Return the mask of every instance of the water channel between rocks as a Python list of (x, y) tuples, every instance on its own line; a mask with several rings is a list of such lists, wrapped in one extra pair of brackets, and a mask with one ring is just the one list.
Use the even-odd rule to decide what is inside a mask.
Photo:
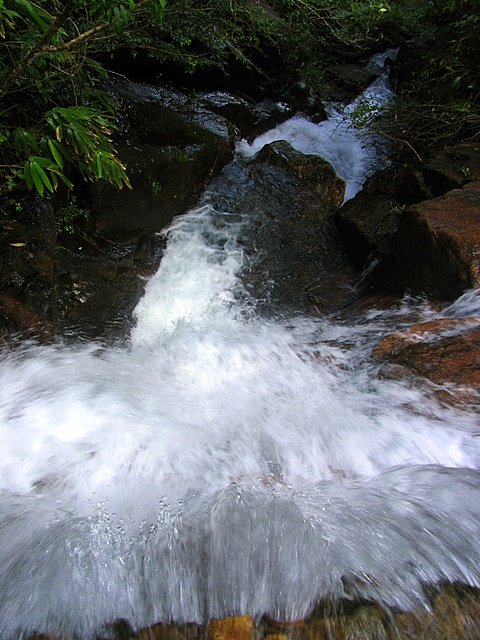
[[(208, 192), (199, 207), (176, 219), (167, 231), (167, 248), (158, 273), (150, 281), (135, 313), (136, 320), (128, 347), (85, 345), (25, 346), (2, 356), (0, 367), (0, 479), (0, 637), (7, 640), (32, 631), (66, 632), (85, 639), (100, 633), (103, 626), (123, 617), (136, 629), (160, 621), (195, 622), (242, 613), (290, 621), (306, 616), (322, 598), (363, 598), (406, 610), (426, 603), (424, 585), (448, 580), (480, 587), (480, 524), (478, 516), (480, 485), (480, 446), (478, 416), (453, 407), (446, 408), (405, 382), (381, 379), (369, 356), (376, 341), (393, 328), (432, 317), (433, 311), (425, 302), (408, 300), (388, 311), (366, 311), (353, 322), (338, 316), (312, 319), (293, 314), (260, 313), (243, 277), (254, 257), (244, 255), (242, 240), (253, 214), (218, 208), (215, 194)], [(362, 166), (360, 142), (355, 159), (345, 158), (350, 196), (373, 167), (370, 154)], [(480, 313), (480, 297), (472, 291), (442, 312), (447, 317)], [(320, 139), (310, 122), (295, 119), (274, 135), (287, 137), (285, 127), (316, 145)], [(332, 156), (344, 157), (337, 124), (328, 139)], [(243, 155), (253, 150), (243, 143)]]

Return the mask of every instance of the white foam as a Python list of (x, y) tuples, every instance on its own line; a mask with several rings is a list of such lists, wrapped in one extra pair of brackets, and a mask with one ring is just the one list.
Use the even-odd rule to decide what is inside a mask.
[(372, 115), (387, 105), (393, 94), (386, 77), (381, 76), (376, 80), (354, 101), (345, 107), (337, 104), (330, 105), (328, 109), (328, 119), (317, 124), (302, 116), (297, 115), (260, 135), (251, 144), (244, 140), (239, 141), (236, 148), (238, 153), (248, 158), (254, 156), (266, 145), (279, 140), (285, 140), (295, 149), (305, 154), (320, 156), (329, 162), (339, 176), (346, 181), (345, 201), (351, 199), (362, 187), (366, 179), (376, 171), (388, 164), (382, 145), (374, 133), (356, 128), (354, 118), (355, 111), (361, 103), (367, 105)]
[[(176, 220), (167, 233), (167, 251), (138, 308), (130, 348), (83, 346), (29, 346), (4, 354), (0, 366), (0, 637), (8, 639), (41, 630), (88, 639), (118, 618), (128, 619), (135, 628), (163, 620), (196, 621), (236, 613), (267, 614), (286, 619), (302, 618), (323, 597), (362, 597), (405, 608), (426, 602), (422, 585), (447, 579), (480, 586), (480, 524), (478, 517), (480, 446), (478, 416), (470, 411), (440, 406), (435, 399), (402, 381), (382, 380), (370, 360), (371, 349), (380, 336), (401, 324), (433, 318), (435, 313), (425, 302), (408, 300), (397, 309), (367, 314), (354, 324), (326, 319), (269, 320), (257, 315), (240, 282), (245, 259), (236, 239), (243, 221), (205, 205)], [(478, 309), (478, 292), (469, 292), (442, 314), (448, 316)]]

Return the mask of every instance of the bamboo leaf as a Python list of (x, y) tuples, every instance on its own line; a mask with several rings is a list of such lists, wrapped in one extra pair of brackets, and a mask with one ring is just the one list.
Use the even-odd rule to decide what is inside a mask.
[(24, 165), (24, 178), (28, 188), (29, 189), (31, 190), (34, 186), (33, 178), (32, 178), (30, 162), (26, 161)]
[(50, 169), (54, 166), (51, 161), (46, 158), (38, 156), (30, 156), (29, 160), (34, 162), (44, 168)]
[(53, 185), (51, 181), (46, 174), (41, 165), (38, 165), (37, 168), (40, 178), (45, 186), (49, 191), (53, 193), (54, 189)]
[(73, 189), (73, 184), (63, 173), (59, 172), (57, 172), (57, 175), (62, 181), (70, 190)]
[(41, 168), (33, 162), (30, 163), (31, 176), (35, 187), (40, 195), (43, 196), (44, 192), (44, 184), (40, 176), (38, 170)]
[(50, 139), (48, 142), (49, 148), (52, 155), (56, 163), (59, 167), (61, 169), (63, 169), (63, 158), (61, 153), (59, 147), (55, 141)]

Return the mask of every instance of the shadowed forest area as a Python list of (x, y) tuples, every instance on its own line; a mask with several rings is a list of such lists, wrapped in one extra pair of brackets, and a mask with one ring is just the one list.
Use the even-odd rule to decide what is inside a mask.
[[(480, 122), (478, 25), (480, 21), (479, 0), (422, 1), (418, 0), (367, 1), (287, 0), (239, 0), (235, 2), (179, 0), (80, 0), (56, 1), (4, 0), (0, 6), (0, 154), (2, 195), (7, 197), (24, 187), (42, 194), (56, 191), (60, 182), (71, 189), (75, 181), (105, 179), (121, 188), (130, 186), (127, 169), (111, 141), (116, 128), (114, 99), (105, 90), (105, 80), (111, 74), (125, 74), (139, 80), (199, 82), (205, 78), (259, 99), (301, 95), (324, 101), (332, 97), (331, 65), (334, 60), (357, 60), (390, 46), (402, 46), (394, 74), (397, 84), (397, 97), (378, 128), (402, 150), (421, 159), (444, 145), (478, 136)], [(367, 106), (358, 116), (360, 125), (371, 117)]]

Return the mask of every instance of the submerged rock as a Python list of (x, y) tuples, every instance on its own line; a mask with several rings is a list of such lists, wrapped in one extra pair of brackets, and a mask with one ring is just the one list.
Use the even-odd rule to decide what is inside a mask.
[[(326, 602), (319, 605), (310, 617), (303, 620), (288, 622), (277, 622), (266, 617), (257, 624), (247, 615), (212, 620), (204, 627), (197, 625), (160, 624), (145, 628), (130, 637), (142, 640), (420, 640), (474, 640), (480, 636), (480, 594), (478, 589), (452, 584), (431, 588), (430, 606), (409, 611), (397, 611), (368, 602)], [(48, 640), (43, 635), (41, 640)]]
[(253, 624), (253, 619), (247, 615), (242, 616), (234, 616), (222, 619), (211, 619), (208, 626), (210, 640), (250, 640)]

